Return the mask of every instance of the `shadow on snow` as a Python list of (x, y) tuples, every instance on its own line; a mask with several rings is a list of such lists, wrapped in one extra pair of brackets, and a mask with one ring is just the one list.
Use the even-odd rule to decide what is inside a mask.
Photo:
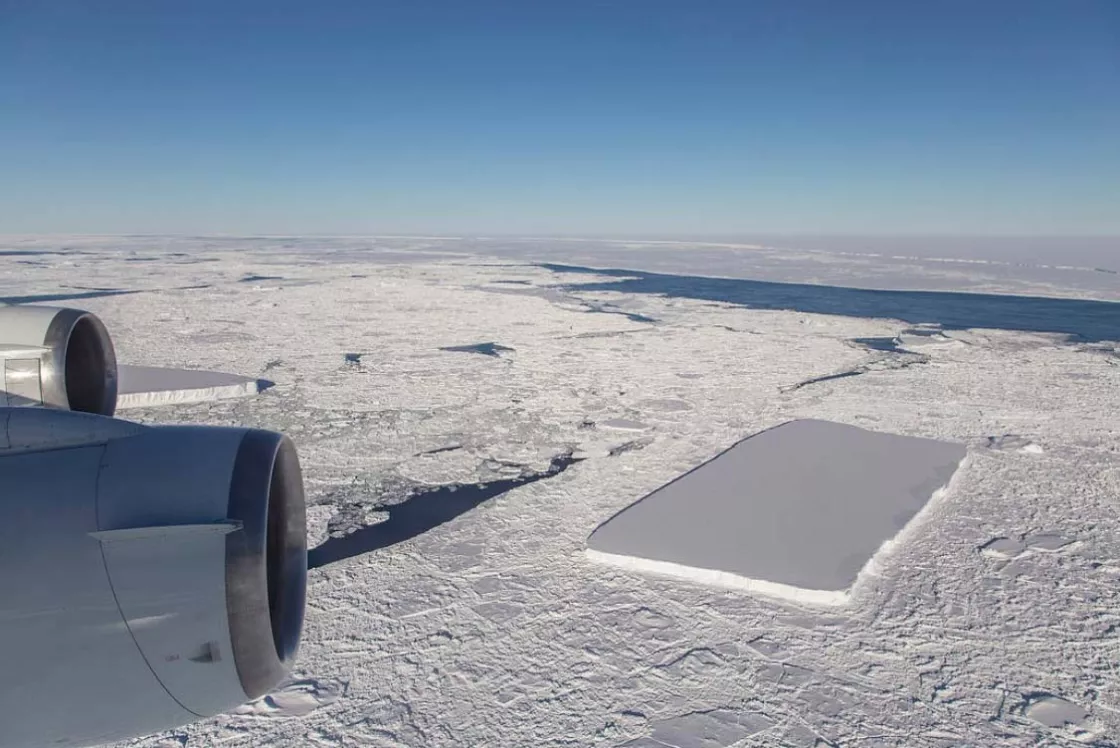
[(461, 485), (441, 486), (414, 494), (401, 503), (383, 508), (390, 517), (385, 521), (359, 529), (347, 535), (330, 538), (308, 552), (308, 568), (312, 569), (384, 548), (418, 536), (467, 512), (487, 501), (518, 487), (556, 476), (582, 459), (567, 454), (553, 458), (549, 467), (541, 472), (475, 485)]
[(137, 293), (140, 291), (104, 289), (78, 292), (0, 297), (0, 303), (13, 305), (48, 302), (71, 301)]

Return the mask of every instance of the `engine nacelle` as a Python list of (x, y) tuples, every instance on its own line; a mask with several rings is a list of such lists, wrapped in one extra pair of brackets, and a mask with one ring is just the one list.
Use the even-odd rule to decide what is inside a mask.
[(144, 735), (214, 715), (266, 693), (284, 677), (298, 649), (303, 620), (307, 552), (303, 482), (293, 443), (279, 433), (254, 429), (195, 426), (147, 426), (107, 417), (42, 408), (0, 408), (0, 746), (7, 748), (90, 745)]
[(105, 327), (95, 315), (81, 310), (28, 305), (0, 306), (0, 406), (38, 405), (110, 416), (115, 412), (117, 397), (117, 364), (112, 341)]

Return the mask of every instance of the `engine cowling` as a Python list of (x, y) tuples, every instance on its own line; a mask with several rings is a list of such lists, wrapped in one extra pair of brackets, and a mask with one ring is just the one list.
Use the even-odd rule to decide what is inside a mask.
[(38, 405), (102, 415), (113, 415), (117, 400), (117, 364), (113, 344), (105, 327), (95, 315), (82, 310), (28, 305), (0, 306), (0, 406)]
[(304, 612), (307, 549), (303, 485), (298, 457), (290, 440), (278, 433), (256, 429), (194, 426), (148, 426), (95, 415), (40, 408), (0, 408), (0, 693), (0, 745), (9, 748), (91, 745), (148, 734), (214, 715), (266, 693), (284, 677), (298, 649)]

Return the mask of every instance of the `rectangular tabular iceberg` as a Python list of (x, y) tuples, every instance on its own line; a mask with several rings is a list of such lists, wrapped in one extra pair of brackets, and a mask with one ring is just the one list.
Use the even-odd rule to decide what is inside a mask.
[(946, 486), (967, 452), (963, 444), (880, 433), (823, 420), (792, 421), (748, 438), (625, 509), (598, 528), (588, 540), (588, 554), (597, 560), (820, 603), (842, 604), (857, 576), (871, 557), (909, 522), (938, 490)]
[(217, 372), (131, 365), (120, 365), (119, 370), (119, 391), (117, 408), (122, 409), (205, 402), (257, 394), (260, 389), (260, 381), (254, 378)]

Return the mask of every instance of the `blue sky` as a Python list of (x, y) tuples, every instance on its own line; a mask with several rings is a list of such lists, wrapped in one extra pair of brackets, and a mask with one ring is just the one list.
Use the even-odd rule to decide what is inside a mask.
[(1110, 0), (880, 2), (742, 1), (388, 2), (178, 2), (0, 0), (0, 232), (704, 234), (799, 233), (1120, 234), (1120, 3)]

